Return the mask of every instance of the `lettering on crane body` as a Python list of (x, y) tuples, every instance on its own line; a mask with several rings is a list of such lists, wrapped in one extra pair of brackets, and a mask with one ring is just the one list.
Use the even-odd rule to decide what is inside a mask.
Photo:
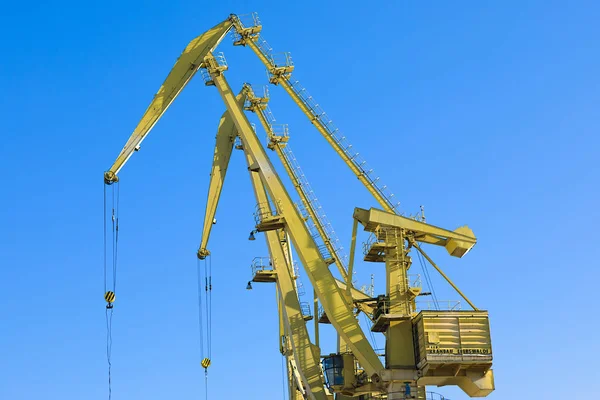
[(467, 349), (447, 348), (443, 348), (439, 346), (427, 346), (426, 352), (430, 354), (438, 354), (461, 355), (476, 355), (480, 354), (485, 355), (489, 355), (491, 350), (484, 348), (473, 348)]

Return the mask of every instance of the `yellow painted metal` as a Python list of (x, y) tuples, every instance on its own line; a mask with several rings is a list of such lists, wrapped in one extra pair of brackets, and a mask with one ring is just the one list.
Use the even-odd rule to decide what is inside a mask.
[(388, 212), (372, 208), (368, 210), (355, 207), (354, 216), (364, 227), (368, 231), (374, 232), (377, 227), (384, 226), (401, 228), (407, 231), (407, 233), (417, 241), (446, 247), (450, 255), (458, 257), (462, 257), (475, 245), (477, 240), (471, 230), (465, 226), (452, 231), (441, 228), (419, 221), (401, 216)]
[(346, 279), (346, 284), (347, 288), (346, 289), (348, 297), (352, 297), (352, 290), (353, 282), (352, 284), (353, 274), (354, 262), (356, 243), (357, 232), (358, 222), (356, 219), (353, 219), (352, 235), (351, 240), (350, 252), (348, 268), (348, 273)]
[[(207, 249), (208, 241), (215, 217), (217, 208), (232, 151), (235, 139), (237, 136), (237, 131), (233, 122), (226, 111), (220, 119), (213, 159), (213, 163), (210, 175), (210, 180), (205, 213), (204, 221), (200, 245), (198, 251), (198, 258), (202, 259), (211, 253)], [(246, 97), (245, 92), (241, 92), (236, 96), (236, 100), (240, 106), (244, 104)]]
[(450, 365), (461, 365), (463, 369), (489, 369), (492, 364), (492, 351), (488, 315), (487, 311), (451, 311), (423, 310), (413, 319), (414, 335), (417, 340), (417, 364), (419, 368), (425, 369), (446, 367)]
[(494, 383), (492, 367), (492, 350), (488, 317), (487, 311), (421, 311), (413, 321), (413, 334), (416, 340), (417, 357), (416, 361), (423, 375), (419, 380), (419, 384), (428, 385), (457, 385), (472, 397), (485, 397), (494, 390)]
[(260, 49), (256, 43), (257, 36), (248, 36), (240, 44), (246, 45), (251, 48), (256, 55), (267, 68), (277, 78), (272, 78), (270, 82), (280, 85), (288, 94), (316, 128), (333, 148), (359, 180), (368, 190), (382, 207), (389, 212), (393, 212), (394, 207), (375, 185), (357, 166), (352, 160), (350, 156), (344, 151), (340, 145), (328, 132), (324, 124), (317, 118), (313, 114), (310, 109), (294, 90), (292, 84), (289, 80), (289, 71), (282, 71), (283, 73), (273, 70), (271, 62)]
[(314, 336), (315, 346), (320, 349), (319, 325), (319, 320), (318, 316), (319, 312), (319, 304), (317, 291), (313, 290), (313, 304), (314, 326)]
[(280, 350), (285, 359), (287, 373), (288, 389), (288, 397), (291, 399), (295, 399), (298, 395), (304, 400), (306, 392), (304, 389), (305, 384), (303, 383), (306, 379), (301, 376), (301, 371), (298, 370), (291, 343), (291, 334), (289, 331), (290, 327), (288, 323), (286, 323), (285, 318), (283, 299), (278, 288), (276, 291), (279, 317), (280, 337)]
[[(299, 367), (302, 378), (310, 399), (319, 400), (328, 400), (324, 388), (324, 382), (321, 376), (320, 363), (320, 355), (311, 343), (308, 331), (297, 295), (293, 277), (293, 269), (283, 249), (279, 234), (276, 230), (269, 230), (264, 232), (267, 242), (272, 264), (277, 276), (276, 283), (282, 299), (284, 316), (283, 321), (289, 328), (294, 357)], [(253, 188), (257, 202), (262, 209), (260, 213), (267, 214), (272, 212), (268, 209), (269, 199), (258, 172), (253, 172), (249, 167), (255, 162), (253, 155), (250, 150), (251, 146), (246, 146), (246, 140), (242, 140)], [(227, 113), (226, 119), (230, 119), (231, 113)], [(240, 104), (236, 101), (237, 107), (241, 108)]]
[(386, 331), (386, 338), (390, 338), (386, 343), (386, 368), (398, 368), (412, 370), (416, 372), (413, 348), (412, 328), (410, 322), (413, 299), (409, 292), (408, 273), (411, 263), (404, 245), (404, 233), (402, 229), (390, 227), (377, 230), (378, 237), (385, 242), (386, 292), (390, 304), (386, 312), (391, 321)]
[(323, 225), (297, 176), (294, 172), (293, 167), (283, 151), (283, 147), (285, 146), (287, 141), (281, 141), (279, 138), (275, 139), (271, 124), (269, 123), (265, 114), (266, 103), (268, 99), (257, 97), (249, 84), (247, 87), (247, 96), (250, 103), (249, 110), (256, 113), (263, 128), (267, 133), (270, 139), (269, 148), (275, 151), (283, 165), (289, 177), (297, 190), (303, 204), (313, 222), (327, 249), (332, 256), (335, 264), (343, 279), (346, 279), (347, 273), (340, 256), (334, 246), (331, 239), (327, 234)]
[[(387, 393), (388, 400), (405, 399), (402, 385), (407, 382), (415, 388), (416, 398), (422, 398), (424, 385), (458, 385), (471, 397), (483, 397), (494, 391), (494, 380), (491, 368), (491, 344), (487, 312), (478, 310), (423, 251), (418, 243), (427, 243), (445, 247), (450, 255), (462, 258), (478, 241), (467, 226), (451, 231), (395, 214), (390, 198), (375, 183), (368, 173), (357, 164), (332, 133), (330, 126), (301, 94), (298, 87), (290, 81), (293, 65), (277, 65), (263, 52), (257, 42), (261, 26), (242, 27), (238, 17), (233, 16), (197, 38), (188, 45), (169, 74), (112, 167), (105, 174), (105, 182), (109, 184), (118, 180), (117, 174), (187, 83), (201, 67), (207, 69), (227, 108), (219, 128), (201, 244), (197, 255), (201, 258), (209, 254), (206, 247), (236, 132), (241, 137), (257, 199), (260, 204), (274, 204), (275, 210), (267, 206), (260, 214), (277, 214), (257, 224), (257, 230), (265, 232), (275, 272), (273, 276), (277, 282), (280, 319), (281, 352), (286, 356), (290, 381), (290, 398), (303, 398), (301, 392), (311, 399), (332, 399), (323, 388), (323, 380), (318, 367), (320, 356), (318, 346), (312, 345), (297, 297), (290, 252), (282, 243), (286, 230), (314, 287), (315, 318), (319, 298), (339, 337), (339, 352), (354, 364), (355, 358), (373, 382), (343, 387), (345, 394), (353, 396), (364, 393)], [(270, 81), (284, 89), (385, 210), (355, 208), (350, 269), (348, 275), (340, 261), (343, 282), (335, 279), (308, 230), (300, 213), (293, 203), (243, 112), (243, 96), (253, 95), (248, 86), (236, 97), (231, 91), (223, 75), (225, 68), (218, 65), (211, 53), (232, 26), (240, 36), (235, 43), (249, 46), (267, 67), (272, 75)], [(386, 261), (387, 320), (385, 325), (386, 345), (386, 366), (385, 370), (353, 315), (353, 306), (374, 314), (382, 310), (368, 296), (352, 287), (352, 277), (357, 221), (368, 231), (375, 232), (379, 241), (373, 245), (372, 261)], [(415, 317), (414, 292), (408, 285), (407, 271), (411, 267), (408, 252), (414, 246), (476, 311), (423, 311)], [(274, 138), (268, 147), (275, 150), (293, 179), (282, 151), (287, 139)], [(270, 132), (262, 107), (255, 110), (266, 130)], [(114, 301), (114, 293), (108, 292), (105, 297), (108, 302)], [(303, 198), (307, 211), (313, 211), (308, 200)], [(347, 370), (347, 383), (354, 378)], [(326, 244), (327, 234), (320, 232)], [(395, 239), (391, 241), (390, 232), (394, 233)], [(320, 220), (311, 215), (316, 224)], [(337, 252), (328, 248), (332, 256)], [(318, 324), (314, 329), (318, 337)]]
[(155, 96), (135, 129), (114, 163), (104, 176), (105, 182), (109, 184), (118, 180), (117, 175), (134, 151), (138, 150), (141, 143), (157, 122), (198, 70), (205, 56), (215, 48), (233, 25), (230, 20), (226, 20), (207, 31), (190, 42), (183, 51)]
[(383, 366), (372, 348), (354, 316), (351, 307), (347, 304), (328, 267), (306, 227), (303, 220), (273, 167), (242, 109), (238, 105), (232, 92), (221, 71), (214, 68), (215, 62), (205, 58), (210, 74), (234, 121), (245, 148), (253, 157), (264, 186), (267, 190), (270, 197), (279, 207), (278, 212), (285, 216), (286, 230), (289, 234), (310, 280), (320, 299), (324, 309), (335, 328), (344, 338), (361, 364), (370, 376), (377, 380)]
[(286, 354), (286, 346), (283, 345), (286, 339), (284, 320), (285, 317), (283, 311), (283, 307), (281, 295), (278, 288), (276, 288), (276, 299), (278, 312), (279, 328), (279, 346), (281, 354), (284, 355)]
[[(296, 293), (289, 253), (285, 247), (281, 236), (285, 237), (285, 233), (273, 230), (264, 232), (267, 238), (267, 242), (277, 284), (277, 290), (281, 297), (280, 324), (284, 325), (290, 336), (289, 341), (293, 350), (288, 353), (281, 345), (280, 350), (285, 353), (290, 367), (289, 359), (292, 357), (298, 364), (299, 369), (298, 374), (303, 381), (303, 386), (311, 389), (309, 398), (317, 400), (329, 400), (324, 391), (324, 382), (321, 376), (319, 365), (319, 352), (311, 343)], [(237, 131), (230, 116), (229, 112), (225, 112), (220, 121), (216, 139), (214, 158), (209, 187), (202, 240), (198, 256), (205, 257), (209, 253), (206, 248), (227, 168)], [(261, 214), (268, 214), (272, 211), (266, 209), (269, 203), (268, 198), (258, 174), (251, 171), (253, 160), (252, 156), (246, 153), (247, 163), (257, 202), (264, 209), (260, 210)], [(236, 96), (237, 106), (242, 107), (246, 96), (244, 91)], [(282, 326), (279, 331), (284, 331)]]
[[(449, 238), (445, 246), (445, 247), (449, 254), (456, 257), (463, 257), (466, 253), (472, 249), (473, 243), (468, 240), (462, 240), (453, 238)], [(464, 235), (474, 237), (474, 234), (472, 230), (466, 226), (457, 228), (454, 232), (459, 233)]]
[(420, 247), (420, 246), (413, 241), (412, 244), (427, 260), (458, 293), (473, 309), (477, 311), (478, 309), (454, 283), (450, 279), (437, 265)]
[[(394, 393), (407, 381), (415, 385), (419, 392), (424, 385), (457, 385), (472, 397), (487, 396), (494, 388), (490, 357), (478, 355), (471, 357), (479, 362), (466, 365), (458, 361), (453, 364), (446, 352), (455, 350), (450, 346), (437, 350), (424, 344), (425, 335), (428, 342), (438, 340), (442, 344), (440, 337), (455, 342), (460, 339), (461, 329), (456, 328), (452, 337), (452, 322), (460, 326), (459, 319), (446, 318), (443, 311), (428, 315), (425, 310), (414, 319), (415, 295), (409, 286), (407, 271), (410, 267), (410, 258), (408, 252), (412, 246), (416, 248), (466, 301), (478, 312), (476, 308), (421, 248), (418, 242), (430, 243), (445, 247), (450, 255), (462, 257), (475, 245), (476, 239), (472, 231), (466, 226), (453, 231), (447, 230), (380, 210), (372, 209), (368, 210), (356, 208), (354, 214), (355, 220), (362, 224), (366, 230), (374, 233), (377, 240), (368, 251), (367, 257), (374, 261), (384, 261), (386, 265), (386, 298), (383, 303), (378, 303), (375, 322), (373, 329), (379, 331), (386, 329), (386, 368), (390, 371), (390, 375), (384, 374), (384, 378), (389, 384), (389, 399), (404, 398)], [(465, 331), (465, 339), (469, 345), (481, 346), (476, 342), (482, 340), (490, 345), (487, 321), (487, 313), (481, 315), (479, 328), (472, 320)], [(442, 327), (438, 330), (431, 328), (431, 336), (423, 333), (427, 327)], [(472, 353), (488, 351), (482, 348), (466, 350)], [(431, 352), (440, 351), (442, 355), (427, 353), (428, 348)], [(416, 347), (419, 353), (415, 355), (412, 350)], [(415, 347), (414, 339), (421, 340)], [(459, 361), (466, 359), (461, 355)], [(428, 363), (432, 360), (441, 362)], [(404, 244), (409, 243), (409, 249)]]
[(110, 304), (114, 302), (116, 298), (115, 293), (111, 291), (107, 291), (104, 296), (105, 301)]

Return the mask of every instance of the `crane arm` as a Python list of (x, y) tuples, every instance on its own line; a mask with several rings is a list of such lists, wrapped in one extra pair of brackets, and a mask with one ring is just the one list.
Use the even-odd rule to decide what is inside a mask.
[[(271, 75), (270, 82), (283, 88), (320, 133), (333, 148), (340, 157), (381, 206), (385, 210), (389, 212), (395, 212), (399, 203), (393, 204), (392, 199), (394, 195), (388, 192), (386, 185), (380, 186), (378, 182), (379, 178), (373, 176), (372, 170), (365, 168), (365, 163), (358, 160), (358, 153), (349, 152), (351, 147), (345, 141), (345, 137), (341, 136), (333, 123), (314, 100), (298, 82), (291, 82), (290, 78), (294, 67), (287, 53), (281, 60), (272, 54), (272, 50), (259, 34), (262, 29), (261, 25), (247, 26), (233, 14), (230, 19), (239, 38), (234, 44), (248, 46), (265, 66)], [(258, 24), (257, 19), (253, 23)]]
[[(313, 400), (329, 400), (324, 391), (324, 384), (319, 366), (320, 354), (311, 343), (295, 288), (293, 277), (293, 271), (279, 236), (279, 231), (264, 231), (276, 278), (278, 291), (281, 295), (282, 307), (281, 312), (284, 317), (285, 327), (290, 334), (290, 339), (293, 350), (293, 357), (297, 363), (303, 386), (311, 389), (309, 398)], [(208, 194), (202, 238), (198, 258), (205, 258), (209, 253), (206, 248), (222, 188), (237, 132), (235, 125), (227, 110), (221, 117), (216, 137), (216, 142)], [(263, 208), (260, 213), (270, 213), (268, 196), (263, 186), (259, 175), (251, 171), (251, 166), (253, 162), (252, 156), (246, 152), (246, 158), (252, 184), (257, 202)], [(235, 97), (236, 105), (242, 109), (246, 96), (244, 89)]]
[[(285, 254), (278, 230), (266, 230), (265, 234), (273, 268), (276, 273), (276, 282), (282, 301), (283, 321), (290, 335), (294, 358), (298, 364), (298, 368), (305, 387), (311, 389), (307, 391), (307, 398), (314, 400), (332, 400), (331, 396), (326, 395), (324, 389), (324, 382), (321, 376), (320, 363), (320, 355), (311, 342), (295, 288), (293, 277), (293, 268)], [(253, 172), (251, 167), (255, 162), (244, 143), (245, 154), (256, 199), (260, 209), (261, 215), (271, 214), (269, 198), (261, 180), (259, 173)]]
[(249, 110), (256, 113), (262, 126), (267, 133), (270, 141), (269, 148), (274, 150), (282, 163), (289, 177), (295, 186), (303, 204), (328, 251), (331, 255), (343, 279), (347, 280), (347, 274), (346, 269), (337, 250), (333, 245), (332, 238), (326, 233), (323, 221), (322, 221), (309, 198), (309, 194), (296, 173), (289, 159), (284, 152), (284, 148), (286, 145), (287, 137), (281, 137), (274, 134), (272, 126), (269, 122), (265, 111), (267, 99), (257, 97), (250, 86), (247, 86), (248, 98), (250, 103)]
[(355, 207), (354, 218), (363, 225), (366, 231), (374, 232), (378, 227), (383, 226), (394, 227), (404, 229), (411, 233), (416, 241), (445, 247), (450, 255), (457, 257), (463, 257), (476, 244), (477, 240), (472, 230), (466, 226), (460, 227), (452, 231), (419, 221), (387, 212), (372, 208), (368, 210)]
[(364, 369), (375, 382), (380, 381), (380, 373), (384, 369), (382, 364), (354, 316), (351, 307), (346, 302), (342, 293), (328, 267), (282, 182), (273, 167), (242, 109), (238, 106), (227, 82), (213, 57), (206, 57), (205, 64), (228, 110), (232, 117), (245, 148), (253, 157), (255, 162), (253, 166), (259, 171), (262, 181), (270, 197), (278, 206), (278, 211), (285, 221), (285, 226), (296, 249), (313, 287), (317, 293), (325, 311), (336, 330), (347, 342), (353, 353)]
[(110, 184), (119, 180), (117, 175), (123, 166), (135, 151), (139, 149), (140, 144), (179, 94), (197, 72), (204, 57), (216, 47), (232, 26), (232, 22), (228, 19), (194, 39), (188, 44), (178, 59), (142, 117), (140, 121), (114, 163), (104, 175), (105, 183)]
[[(198, 258), (203, 259), (210, 254), (207, 248), (209, 238), (223, 186), (224, 181), (237, 133), (235, 126), (227, 111), (221, 117), (216, 137), (216, 142), (211, 172), (202, 234), (201, 241), (198, 252)], [(240, 107), (245, 103), (246, 95), (242, 90), (236, 97), (236, 101)]]

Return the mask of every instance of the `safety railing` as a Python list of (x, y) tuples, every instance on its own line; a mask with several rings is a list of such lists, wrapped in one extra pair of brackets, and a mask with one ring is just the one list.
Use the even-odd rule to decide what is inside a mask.
[(235, 19), (241, 28), (248, 28), (257, 26), (261, 25), (261, 23), (257, 12), (251, 12), (253, 13), (239, 14), (232, 14), (231, 17)]
[(301, 302), (300, 304), (301, 312), (304, 317), (312, 317), (311, 307), (310, 307), (309, 303), (305, 302)]
[(255, 211), (253, 214), (255, 222), (258, 225), (262, 223), (265, 220), (275, 216), (279, 215), (278, 209), (273, 203), (269, 201), (270, 202), (266, 202), (258, 203), (255, 207)]
[(346, 156), (375, 190), (384, 198), (390, 207), (395, 211), (400, 203), (398, 202), (394, 203), (394, 195), (387, 187), (380, 182), (380, 178), (375, 174), (373, 169), (369, 167), (367, 163), (358, 152), (354, 152), (353, 147), (343, 135), (321, 107), (301, 84), (298, 80), (289, 83), (291, 88), (297, 96), (305, 105), (313, 116), (321, 125)]
[(252, 275), (256, 275), (257, 272), (266, 271), (272, 271), (273, 269), (272, 263), (270, 257), (255, 257), (252, 261), (251, 265)]
[(295, 283), (297, 295), (299, 297), (304, 296), (306, 293), (306, 291), (302, 282), (300, 279), (297, 279)]
[[(337, 145), (359, 172), (359, 175), (364, 177), (370, 187), (379, 194), (393, 211), (397, 211), (400, 202), (394, 203), (394, 194), (384, 185), (380, 182), (380, 179), (368, 165), (358, 152), (352, 151), (352, 146), (346, 139), (321, 107), (302, 85), (298, 80), (293, 81), (289, 81), (291, 69), (293, 62), (289, 53), (280, 53), (274, 54), (272, 48), (260, 34), (256, 33), (253, 37), (260, 52), (266, 60), (268, 64), (267, 68), (271, 74), (277, 73), (280, 74), (283, 66), (285, 72), (279, 77), (287, 80), (292, 91), (308, 110), (312, 117), (313, 123), (321, 125), (328, 135)], [(238, 24), (242, 29), (261, 25), (257, 15), (251, 15), (251, 18), (244, 17), (245, 21), (242, 21), (242, 16), (238, 16)], [(277, 83), (277, 79), (270, 79), (272, 83)]]
[(429, 400), (450, 400), (450, 399), (438, 393), (434, 392), (427, 392), (427, 396), (426, 399)]
[(214, 82), (212, 77), (206, 68), (201, 68), (199, 71), (203, 81), (204, 81), (205, 85), (212, 85)]
[(306, 291), (303, 283), (300, 276), (300, 269), (298, 263), (295, 261), (293, 261), (293, 278), (295, 281), (295, 287), (298, 298), (305, 295)]
[(319, 305), (318, 308), (318, 318), (320, 319), (325, 315), (325, 311), (321, 305)]
[(462, 309), (461, 301), (455, 300), (436, 300), (438, 301), (430, 300), (421, 300), (416, 302), (417, 311), (426, 310), (438, 310), (457, 311)]
[[(308, 180), (302, 170), (298, 161), (288, 145), (282, 151), (287, 163), (291, 166), (292, 173), (299, 184), (302, 191), (309, 203), (317, 218), (319, 223), (327, 237), (321, 239), (323, 245), (328, 240), (335, 254), (329, 257), (333, 256), (339, 259), (344, 269), (346, 269), (347, 261), (347, 256), (344, 252), (344, 249), (335, 231)], [(311, 231), (311, 235), (316, 239), (320, 235), (315, 224), (318, 221), (310, 221), (310, 215), (305, 209), (303, 215)]]
[(324, 260), (329, 260), (333, 257), (332, 256), (326, 245), (319, 245), (318, 248), (320, 254)]
[(266, 120), (269, 125), (273, 125), (275, 122), (275, 118), (269, 106), (267, 104), (264, 110), (264, 115)]
[[(416, 397), (411, 397), (409, 398), (414, 398), (416, 400), (451, 400), (448, 398), (443, 396), (443, 395), (433, 392), (426, 392), (426, 396), (424, 399), (421, 394), (421, 398), (418, 394)], [(367, 394), (356, 397), (357, 400), (378, 400), (382, 398), (378, 395), (370, 395)]]
[(213, 56), (219, 67), (223, 68), (227, 68), (228, 66), (227, 61), (223, 52), (220, 52), (213, 55)]
[(422, 288), (422, 283), (420, 274), (408, 274), (408, 276), (409, 286), (413, 288)]
[[(227, 70), (228, 66), (227, 61), (223, 52), (220, 52), (213, 55), (216, 62), (219, 70), (222, 71)], [(206, 85), (214, 85), (214, 81), (212, 77), (207, 68), (200, 68), (200, 73), (205, 84)]]
[(268, 125), (270, 126), (269, 127), (272, 135), (282, 137), (289, 137), (289, 132), (288, 125), (286, 124), (278, 124), (272, 123)]
[(379, 240), (375, 234), (371, 232), (368, 237), (366, 241), (362, 243), (362, 246), (363, 254), (366, 255), (369, 253), (371, 248), (373, 244), (379, 242)]
[(272, 53), (269, 57), (269, 61), (272, 67), (274, 68), (291, 67), (294, 65), (293, 62), (291, 55), (289, 52), (283, 52), (281, 53)]

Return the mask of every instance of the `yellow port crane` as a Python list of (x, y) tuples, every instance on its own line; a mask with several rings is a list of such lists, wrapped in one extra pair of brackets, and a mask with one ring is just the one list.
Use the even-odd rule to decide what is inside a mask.
[[(289, 54), (275, 55), (260, 34), (262, 27), (255, 13), (248, 16), (232, 16), (190, 42), (167, 77), (113, 165), (104, 175), (106, 185), (118, 181), (118, 173), (155, 124), (194, 75), (200, 70), (206, 84), (217, 89), (226, 107), (218, 129), (202, 237), (197, 256), (201, 259), (209, 255), (208, 240), (235, 140), (239, 138), (245, 155), (257, 203), (255, 232), (265, 232), (270, 257), (268, 263), (255, 265), (253, 278), (254, 282), (274, 282), (277, 288), (280, 319), (281, 351), (287, 360), (293, 398), (326, 399), (372, 398), (403, 399), (426, 399), (425, 385), (457, 385), (471, 397), (485, 397), (494, 390), (491, 342), (487, 312), (476, 308), (424, 251), (422, 244), (444, 246), (451, 256), (462, 257), (473, 248), (477, 239), (467, 226), (449, 230), (398, 214), (391, 195), (373, 173), (351, 148), (327, 115), (302, 86), (290, 78), (294, 69)], [(278, 133), (266, 112), (268, 97), (257, 97), (249, 85), (245, 85), (236, 97), (225, 78), (226, 62), (214, 50), (230, 30), (235, 36), (234, 45), (250, 47), (268, 69), (270, 83), (283, 88), (375, 199), (381, 208), (355, 208), (349, 262), (345, 264), (302, 179), (293, 168), (293, 156), (285, 152), (288, 137), (285, 129)], [(473, 309), (469, 310), (418, 309), (416, 299), (421, 293), (420, 287), (411, 284), (409, 272), (412, 263), (410, 254), (413, 249), (426, 258)], [(385, 263), (386, 293), (373, 298), (353, 288), (352, 277), (359, 224), (372, 235), (365, 247), (364, 261)], [(311, 342), (306, 324), (308, 319), (298, 299), (290, 242), (293, 246), (314, 290), (315, 343)], [(268, 149), (274, 150), (282, 162), (302, 201), (305, 214), (292, 200), (244, 111), (256, 113), (269, 138)], [(374, 350), (358, 322), (356, 310), (366, 313), (372, 321), (371, 331), (384, 333), (386, 339), (384, 363)], [(337, 353), (322, 355), (319, 345), (318, 322), (332, 324), (338, 336)], [(337, 280), (328, 268), (335, 263), (344, 281)], [(318, 302), (324, 311), (320, 316), (316, 313)]]

